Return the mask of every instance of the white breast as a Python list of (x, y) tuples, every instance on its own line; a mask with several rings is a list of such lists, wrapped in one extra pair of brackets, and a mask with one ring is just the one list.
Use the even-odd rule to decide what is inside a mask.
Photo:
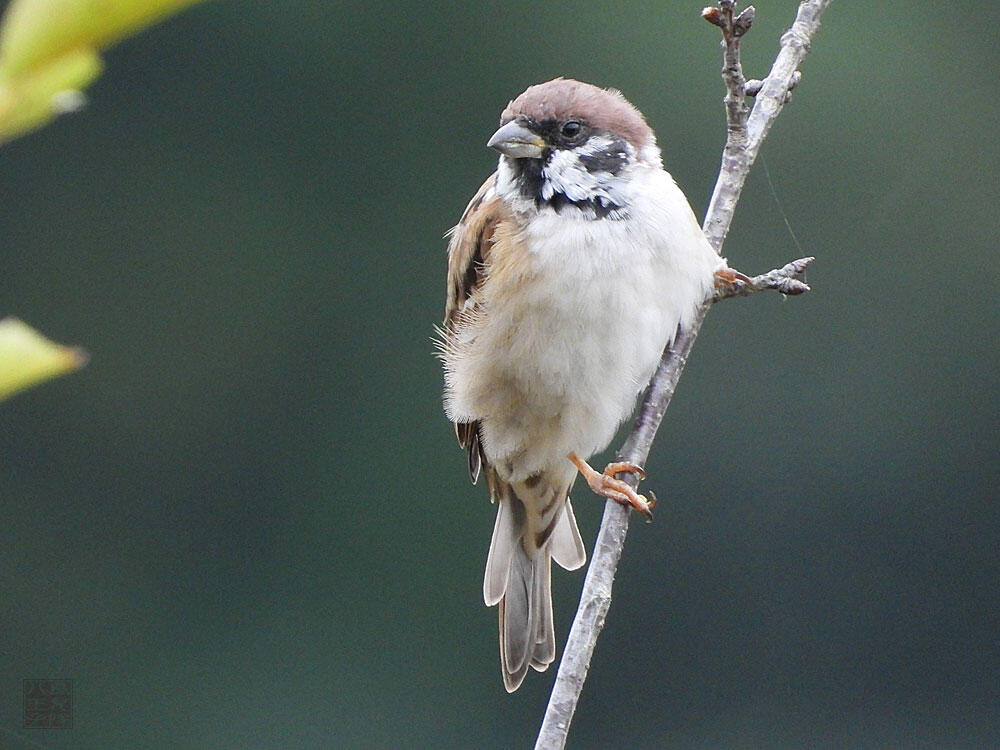
[(636, 193), (628, 220), (587, 220), (568, 212), (542, 211), (533, 217), (525, 233), (531, 272), (514, 295), (497, 288), (483, 301), (486, 311), (460, 360), (452, 363), (446, 405), (451, 419), (477, 419), (481, 422), (484, 448), (491, 463), (515, 481), (551, 466), (563, 464), (570, 450), (587, 457), (604, 448), (633, 409), (637, 394), (645, 387), (665, 346), (679, 325), (687, 322), (710, 292), (713, 273), (723, 262), (707, 243), (684, 196), (665, 171), (638, 166), (635, 176)]

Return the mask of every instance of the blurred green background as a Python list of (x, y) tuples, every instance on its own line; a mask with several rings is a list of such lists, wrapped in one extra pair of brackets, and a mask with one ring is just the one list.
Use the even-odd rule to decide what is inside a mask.
[[(0, 404), (0, 747), (113, 748), (525, 747), (533, 741), (555, 673), (531, 674), (518, 694), (505, 695), (497, 666), (496, 613), (481, 604), (481, 577), (494, 516), (483, 487), (468, 486), (462, 454), (440, 409), (441, 378), (430, 339), (444, 307), (445, 233), (496, 161), (484, 146), (505, 103), (529, 84), (563, 74), (622, 89), (656, 128), (667, 164), (701, 216), (713, 185), (724, 135), (718, 32), (699, 19), (699, 3), (265, 2), (218, 1), (198, 6), (111, 49), (87, 109), (0, 148), (0, 313), (18, 314), (55, 340), (88, 348), (88, 368)], [(805, 298), (766, 295), (722, 304), (709, 317), (646, 469), (661, 500), (654, 525), (634, 524), (570, 740), (570, 747), (978, 747), (1000, 743), (1000, 535), (997, 359), (998, 101), (997, 7), (980, 3), (837, 3), (828, 11), (799, 88), (763, 148), (770, 180), (802, 248), (792, 240), (758, 161), (725, 248), (732, 265), (755, 274), (805, 254), (818, 256)], [(75, 680), (74, 729), (22, 729), (21, 680), (36, 676)], [(744, 56), (748, 76), (764, 74), (796, 2), (761, 0)], [(584, 575), (555, 571), (556, 626), (561, 649)], [(574, 503), (589, 548), (599, 525), (602, 503), (578, 486)]]

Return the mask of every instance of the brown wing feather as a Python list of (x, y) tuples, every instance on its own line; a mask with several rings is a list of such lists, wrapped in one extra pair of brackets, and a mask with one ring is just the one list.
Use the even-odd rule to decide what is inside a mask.
[(458, 324), (457, 318), (466, 300), (471, 297), (482, 280), (484, 270), (488, 263), (493, 241), (493, 234), (501, 215), (502, 203), (495, 193), (496, 172), (487, 179), (467, 206), (458, 224), (451, 230), (448, 251), (448, 284), (444, 323), (446, 332)]
[[(496, 173), (485, 181), (467, 206), (458, 224), (450, 233), (446, 307), (443, 328), (446, 338), (451, 338), (462, 325), (462, 311), (466, 303), (475, 293), (482, 281), (489, 265), (494, 233), (504, 206), (495, 193)], [(462, 448), (468, 452), (468, 468), (471, 481), (476, 484), (482, 465), (487, 463), (481, 447), (478, 422), (455, 423), (456, 436)]]

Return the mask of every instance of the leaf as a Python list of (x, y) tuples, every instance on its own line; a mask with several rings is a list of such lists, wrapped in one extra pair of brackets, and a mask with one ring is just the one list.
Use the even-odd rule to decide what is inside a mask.
[(4, 400), (15, 393), (50, 378), (77, 370), (87, 362), (87, 354), (80, 348), (62, 346), (51, 341), (23, 322), (13, 317), (0, 319), (0, 400)]
[(0, 143), (39, 127), (61, 112), (78, 108), (82, 100), (81, 90), (91, 83), (101, 72), (99, 51), (126, 36), (199, 0), (12, 0), (5, 12), (0, 27)]
[(67, 53), (35, 67), (7, 83), (0, 83), (0, 143), (11, 139), (41, 126), (62, 112), (75, 107), (63, 105), (82, 101), (80, 90), (96, 78), (101, 69), (101, 63), (97, 53), (90, 49), (82, 48)]

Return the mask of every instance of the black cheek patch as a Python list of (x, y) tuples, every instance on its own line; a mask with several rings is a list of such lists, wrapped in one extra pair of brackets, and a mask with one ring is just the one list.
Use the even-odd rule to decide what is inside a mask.
[[(563, 192), (556, 192), (548, 199), (541, 197), (545, 181), (543, 170), (551, 152), (548, 148), (543, 159), (520, 158), (508, 160), (513, 169), (513, 176), (522, 197), (533, 202), (537, 208), (550, 207), (560, 213), (567, 210), (593, 211), (593, 218), (623, 219), (628, 215), (624, 208), (603, 197), (576, 201), (570, 200)], [(601, 171), (615, 175), (623, 169), (627, 162), (624, 141), (615, 140), (605, 152), (586, 157), (579, 157), (587, 170), (591, 172)], [(589, 166), (585, 160), (589, 160), (593, 167)]]
[(616, 139), (602, 151), (592, 154), (582, 154), (578, 157), (580, 162), (589, 173), (604, 172), (615, 176), (624, 169), (628, 160), (625, 143), (621, 139)]

